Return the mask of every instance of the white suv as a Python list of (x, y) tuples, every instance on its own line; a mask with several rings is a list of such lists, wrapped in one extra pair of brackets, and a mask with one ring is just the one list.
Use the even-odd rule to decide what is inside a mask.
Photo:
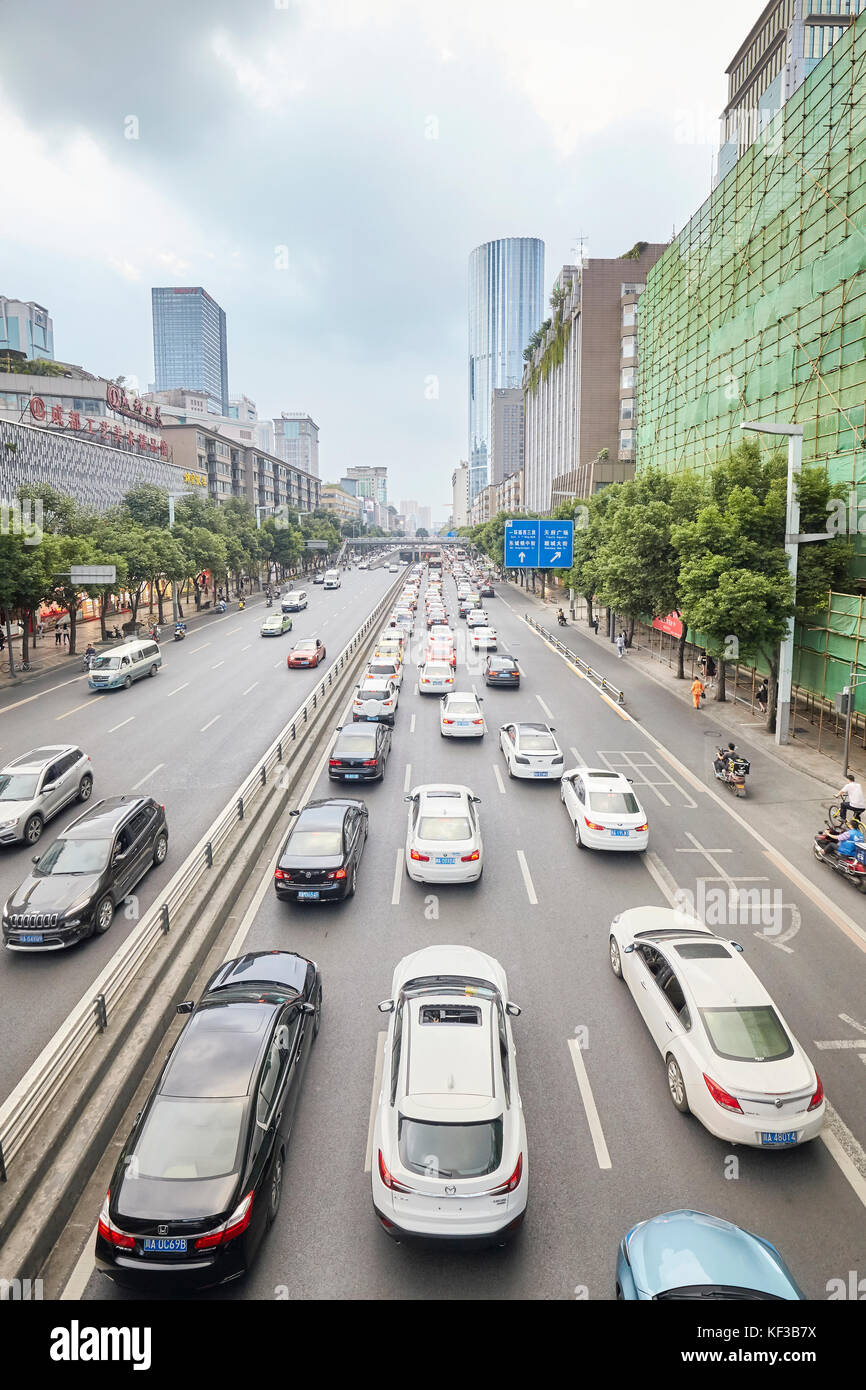
[(449, 1242), (461, 1247), (503, 1245), (515, 1233), (524, 1218), (528, 1194), (527, 1137), (518, 1085), (511, 1019), (521, 1013), (517, 1005), (509, 1002), (504, 968), (494, 959), (466, 945), (436, 945), (404, 957), (394, 972), (391, 998), (379, 1004), (379, 1010), (390, 1015), (381, 1088), (374, 1125), (371, 1169), (373, 1206), (385, 1231), (397, 1241)]

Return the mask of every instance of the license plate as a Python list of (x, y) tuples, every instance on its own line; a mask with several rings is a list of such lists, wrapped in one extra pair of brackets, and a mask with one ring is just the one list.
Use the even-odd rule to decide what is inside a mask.
[(457, 720), (457, 727), (464, 728), (469, 727), (470, 721), (464, 720)]
[(44, 935), (40, 933), (30, 933), (28, 934), (23, 934), (20, 939), (23, 943), (30, 944), (40, 944), (44, 942)]
[(144, 1253), (187, 1253), (187, 1238), (177, 1238), (144, 1238), (143, 1243)]
[(613, 836), (626, 837), (629, 835), (629, 831), (626, 829), (614, 829), (610, 832)]
[(439, 865), (453, 865), (457, 860), (453, 857), (436, 857), (435, 862)]
[(789, 1146), (797, 1142), (797, 1131), (788, 1131), (786, 1132), (761, 1132), (761, 1144), (768, 1146)]
[(534, 771), (533, 774), (534, 777), (547, 777), (549, 772), (545, 771)]
[(297, 894), (298, 900), (318, 900), (320, 896), (319, 891), (301, 891)]
[(355, 773), (345, 773), (344, 776), (344, 780), (358, 780), (361, 774)]

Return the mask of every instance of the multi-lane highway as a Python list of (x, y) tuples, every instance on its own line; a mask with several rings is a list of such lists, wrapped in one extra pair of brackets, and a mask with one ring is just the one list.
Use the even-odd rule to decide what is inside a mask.
[[(749, 802), (730, 800), (711, 776), (716, 729), (710, 712), (689, 715), (656, 686), (613, 658), (609, 675), (628, 687), (628, 713), (616, 708), (521, 620), (519, 599), (506, 589), (486, 603), (504, 649), (518, 656), (524, 676), (519, 691), (484, 688), (478, 658), (466, 665), (465, 625), (457, 622), (453, 582), (446, 579), (447, 601), (460, 636), (456, 686), (483, 694), (488, 732), (480, 741), (440, 738), (437, 699), (419, 696), (409, 662), (384, 783), (361, 789), (370, 811), (370, 833), (355, 897), (335, 906), (291, 907), (276, 901), (269, 882), (273, 864), (261, 863), (257, 882), (266, 888), (242, 949), (287, 947), (317, 960), (324, 978), (325, 1008), (290, 1143), (281, 1210), (248, 1279), (209, 1296), (235, 1299), (612, 1298), (617, 1243), (635, 1221), (685, 1206), (723, 1216), (774, 1241), (809, 1298), (827, 1298), (831, 1282), (862, 1270), (866, 1237), (866, 1110), (864, 1104), (866, 936), (860, 898), (812, 864), (808, 829), (818, 818), (826, 788), (773, 760), (754, 761)], [(368, 1133), (384, 1021), (375, 1004), (389, 994), (393, 966), (406, 953), (435, 942), (467, 943), (499, 958), (523, 1015), (513, 1022), (532, 1170), (526, 1226), (510, 1247), (482, 1254), (433, 1253), (395, 1245), (382, 1233), (371, 1208)], [(758, 891), (762, 911), (714, 928), (738, 940), (820, 1072), (832, 1110), (824, 1137), (797, 1150), (757, 1151), (720, 1142), (670, 1104), (663, 1063), (629, 994), (607, 963), (611, 916), (631, 906), (670, 903), (677, 888), (706, 893), (722, 886), (737, 916), (744, 891)], [(93, 751), (102, 790), (138, 781), (156, 763), (164, 764), (166, 801), (184, 807), (172, 816), (174, 860), (208, 818), (199, 803), (215, 809), (302, 688), (271, 669), (282, 648), (256, 641), (258, 614), (246, 614), (216, 639), (205, 633), (168, 661), (156, 692), (149, 685), (87, 715), (86, 733), (69, 719), (67, 730)], [(498, 743), (499, 725), (515, 718), (553, 723), (568, 766), (583, 762), (622, 769), (631, 777), (651, 824), (647, 856), (579, 851), (556, 784), (510, 781)], [(432, 780), (466, 783), (480, 796), (486, 867), (478, 885), (434, 889), (408, 881), (403, 868), (407, 789)], [(380, 575), (356, 575), (334, 596), (317, 595), (298, 632), (319, 631), (329, 603), (327, 638), (336, 648), (385, 585)], [(119, 762), (106, 727), (146, 708), (146, 737)], [(71, 959), (3, 964), (25, 982), (47, 967), (56, 981), (86, 967)], [(86, 1258), (78, 1273), (86, 1298), (129, 1298), (89, 1269)], [(188, 681), (190, 694), (159, 721), (152, 702)], [(49, 717), (85, 698), (65, 690), (49, 698)], [(322, 767), (312, 795), (337, 794)], [(212, 740), (197, 731), (217, 715), (224, 727)]]

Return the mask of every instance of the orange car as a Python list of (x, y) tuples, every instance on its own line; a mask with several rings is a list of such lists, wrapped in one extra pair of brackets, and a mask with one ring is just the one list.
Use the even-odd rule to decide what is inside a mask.
[(326, 648), (320, 640), (315, 638), (301, 640), (293, 647), (288, 656), (287, 663), (289, 669), (295, 668), (316, 667), (326, 657)]

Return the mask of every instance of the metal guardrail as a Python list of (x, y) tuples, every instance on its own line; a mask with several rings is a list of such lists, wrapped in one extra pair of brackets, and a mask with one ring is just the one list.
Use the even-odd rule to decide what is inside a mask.
[(303, 736), (320, 705), (366, 637), (392, 603), (394, 592), (404, 583), (402, 573), (351, 640), (347, 644), (174, 874), (158, 901), (147, 912), (0, 1107), (0, 1181), (6, 1181), (6, 1171), (92, 1042), (106, 1030), (115, 1009), (156, 946), (170, 933), (175, 916), (204, 876), (217, 866), (219, 851), (269, 784), (269, 775), (284, 763), (285, 757)]
[(552, 632), (539, 623), (528, 614), (524, 614), (525, 621), (561, 653), (580, 669), (582, 673), (597, 684), (600, 689), (614, 697), (618, 705), (624, 705), (625, 701), (624, 691), (616, 687), (569, 648)]

